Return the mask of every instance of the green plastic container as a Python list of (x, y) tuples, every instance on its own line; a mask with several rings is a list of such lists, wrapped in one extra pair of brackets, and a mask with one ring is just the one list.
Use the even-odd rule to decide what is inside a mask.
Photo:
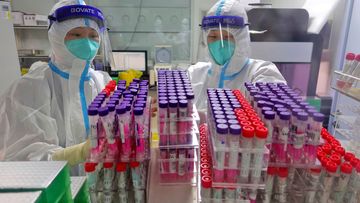
[(71, 186), (72, 198), (74, 201), (74, 203), (90, 203), (89, 193), (87, 185), (86, 177), (71, 177)]
[(69, 169), (66, 162), (45, 161), (33, 162), (0, 162), (0, 192), (28, 192), (41, 191), (41, 202), (47, 203), (72, 202), (70, 186), (70, 174)]

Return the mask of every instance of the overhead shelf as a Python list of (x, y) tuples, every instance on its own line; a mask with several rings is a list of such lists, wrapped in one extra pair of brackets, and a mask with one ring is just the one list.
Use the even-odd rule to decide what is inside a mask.
[(49, 58), (49, 56), (44, 55), (34, 56), (28, 55), (30, 56), (19, 56), (20, 59), (31, 58), (29, 59), (43, 58)]
[(43, 30), (47, 30), (48, 28), (48, 26), (22, 26), (14, 25), (14, 29), (31, 29), (35, 30), (33, 29)]
[(334, 78), (332, 82), (332, 89), (333, 89), (338, 92), (359, 102), (360, 102), (360, 88), (358, 84), (360, 84), (360, 78), (355, 77), (351, 75), (345, 74), (341, 72), (337, 71), (334, 71)]

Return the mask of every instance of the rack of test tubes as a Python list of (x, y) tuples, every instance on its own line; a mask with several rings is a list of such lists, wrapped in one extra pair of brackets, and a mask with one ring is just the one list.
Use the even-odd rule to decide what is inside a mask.
[(141, 81), (135, 78), (127, 88), (126, 81), (119, 81), (117, 85), (115, 81), (110, 81), (102, 92), (97, 95), (88, 108), (89, 121), (90, 125), (89, 134), (89, 138), (91, 142), (91, 150), (84, 167), (88, 177), (88, 183), (90, 192), (91, 202), (147, 202), (146, 192), (150, 159), (150, 141), (151, 99), (148, 95), (149, 83), (145, 80)]
[(357, 99), (360, 99), (360, 94), (359, 90), (360, 86), (359, 80), (360, 82), (360, 54), (355, 55), (354, 53), (347, 53), (345, 59), (345, 61), (344, 66), (342, 71), (335, 71), (334, 77), (334, 83), (332, 86), (334, 89)]
[[(237, 202), (248, 201), (255, 201), (260, 194), (259, 190), (264, 190), (265, 186), (265, 178), (268, 165), (269, 152), (269, 147), (266, 143), (268, 131), (264, 124), (240, 91), (227, 89), (211, 89), (207, 89), (208, 101), (207, 128), (207, 136), (201, 138), (200, 143), (200, 171), (204, 173), (204, 169), (210, 169), (210, 173), (212, 192), (211, 198), (219, 201), (227, 199), (236, 200)], [(246, 116), (252, 118), (247, 120), (241, 119)], [(202, 202), (208, 202), (208, 199), (202, 198)], [(230, 196), (236, 196), (232, 199)]]
[(310, 168), (315, 165), (317, 148), (321, 142), (320, 137), (320, 133), (325, 116), (304, 100), (292, 89), (285, 84), (281, 83), (245, 83), (246, 90), (245, 95), (246, 99), (258, 114), (269, 131), (268, 142), (272, 142), (270, 160), (269, 165), (275, 167), (287, 167), (291, 166), (297, 168)]
[(171, 71), (159, 70), (157, 75), (158, 79), (158, 123), (159, 145), (158, 159), (160, 174), (160, 183), (165, 184), (189, 184), (197, 185), (198, 157), (197, 152), (198, 146), (199, 148), (198, 135), (199, 131), (197, 125), (199, 118), (196, 108), (193, 102), (194, 98), (193, 90), (189, 79), (185, 71)]
[(266, 202), (295, 202), (318, 203), (328, 202), (341, 203), (353, 203), (360, 202), (360, 160), (351, 152), (346, 152), (339, 141), (326, 130), (322, 128), (321, 135), (325, 142), (317, 149), (317, 157), (321, 164), (309, 168), (275, 167), (269, 167), (266, 179)]
[[(246, 203), (255, 202), (255, 200), (264, 199), (264, 198), (260, 196), (264, 193), (261, 189), (257, 190), (255, 185), (252, 185), (252, 187), (247, 186), (243, 184), (244, 187), (235, 186), (234, 184), (231, 186), (227, 186), (223, 184), (219, 187), (219, 183), (213, 183), (214, 178), (213, 174), (214, 172), (212, 164), (212, 159), (210, 150), (208, 132), (208, 128), (206, 124), (200, 125), (200, 173), (201, 185), (200, 190), (201, 202), (207, 203), (210, 202), (216, 202), (220, 203), (223, 202)], [(228, 182), (234, 182), (233, 180)]]

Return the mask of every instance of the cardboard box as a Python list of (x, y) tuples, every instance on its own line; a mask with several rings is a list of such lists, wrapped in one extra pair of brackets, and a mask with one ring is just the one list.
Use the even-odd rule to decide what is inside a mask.
[(36, 15), (34, 14), (24, 14), (24, 25), (27, 26), (34, 26), (38, 25), (36, 23)]
[(22, 12), (17, 11), (13, 11), (11, 14), (13, 23), (15, 25), (24, 25), (24, 13)]

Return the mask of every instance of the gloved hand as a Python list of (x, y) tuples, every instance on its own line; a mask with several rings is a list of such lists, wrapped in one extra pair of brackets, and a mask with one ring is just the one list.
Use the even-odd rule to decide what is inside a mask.
[(91, 146), (90, 145), (90, 140), (88, 139), (87, 141), (79, 144), (59, 150), (55, 151), (53, 155), (52, 156), (52, 160), (57, 161), (68, 161), (68, 163), (71, 167), (72, 166), (76, 165), (84, 161), (88, 157), (90, 150)]

